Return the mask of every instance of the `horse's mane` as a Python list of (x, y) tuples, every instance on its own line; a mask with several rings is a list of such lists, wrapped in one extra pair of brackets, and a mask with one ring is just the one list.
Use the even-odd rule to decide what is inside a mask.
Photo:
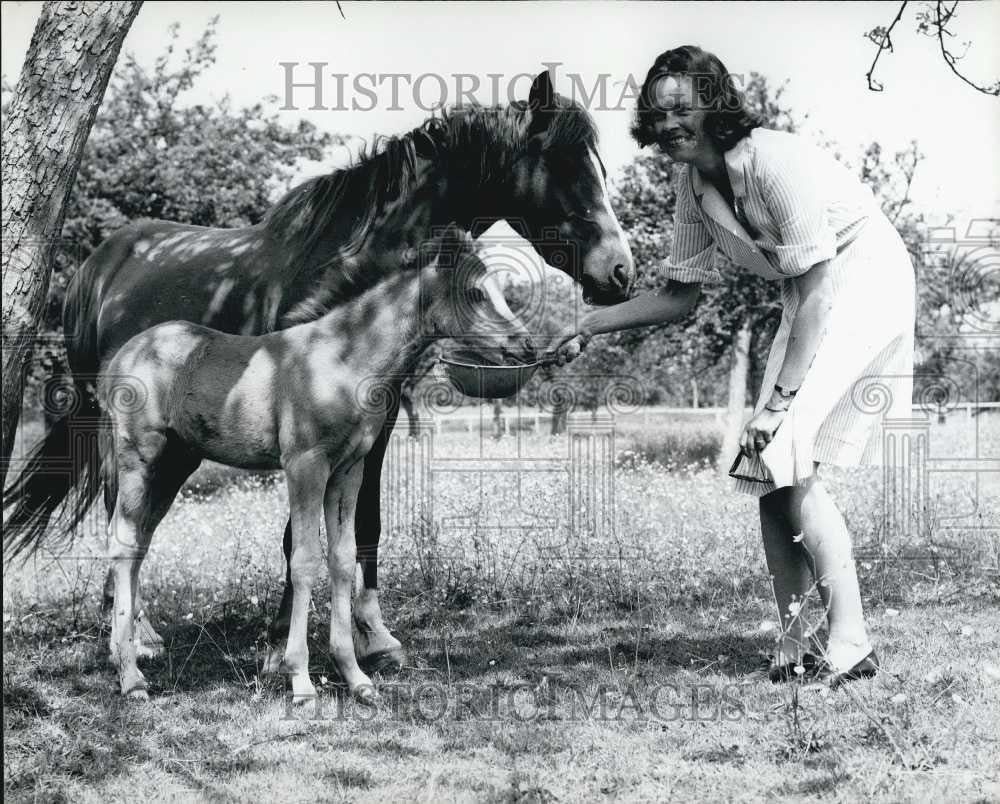
[[(377, 137), (358, 154), (352, 165), (306, 181), (291, 190), (267, 212), (261, 224), (282, 244), (282, 284), (287, 287), (307, 274), (312, 278), (322, 277), (324, 299), (312, 304), (305, 298), (283, 317), (289, 323), (307, 320), (348, 294), (359, 292), (379, 279), (384, 271), (351, 271), (344, 259), (358, 254), (387, 207), (412, 192), (417, 187), (417, 156), (446, 161), (466, 178), (484, 186), (505, 175), (528, 141), (530, 117), (525, 102), (516, 102), (506, 106), (482, 107), (475, 104), (443, 111), (402, 136)], [(588, 112), (570, 100), (556, 96), (558, 106), (545, 132), (544, 148), (586, 144), (597, 147), (597, 128)], [(329, 253), (324, 260), (316, 256), (321, 247)]]

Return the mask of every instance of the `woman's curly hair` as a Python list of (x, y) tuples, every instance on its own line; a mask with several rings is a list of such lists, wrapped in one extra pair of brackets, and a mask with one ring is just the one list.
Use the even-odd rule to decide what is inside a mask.
[(701, 108), (709, 110), (704, 122), (705, 134), (724, 151), (729, 150), (753, 129), (761, 125), (761, 120), (747, 109), (745, 99), (732, 77), (718, 57), (696, 46), (687, 45), (666, 51), (658, 56), (647, 74), (639, 96), (633, 124), (630, 130), (632, 136), (641, 147), (655, 143), (657, 139), (654, 126), (656, 112), (655, 93), (656, 82), (668, 75), (686, 75), (691, 77)]

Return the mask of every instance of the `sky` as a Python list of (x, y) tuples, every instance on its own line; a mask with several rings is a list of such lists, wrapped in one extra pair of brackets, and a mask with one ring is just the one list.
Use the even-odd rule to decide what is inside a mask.
[[(788, 80), (785, 102), (806, 120), (805, 135), (835, 141), (849, 162), (873, 139), (892, 152), (916, 139), (926, 155), (912, 191), (916, 204), (937, 220), (1000, 217), (1000, 100), (977, 93), (948, 71), (933, 40), (916, 34), (913, 2), (893, 37), (895, 52), (882, 55), (876, 76), (886, 88), (880, 94), (868, 91), (865, 76), (876, 51), (863, 32), (892, 21), (899, 3), (612, 3), (596, 2), (508, 3), (344, 3), (342, 18), (335, 3), (145, 3), (123, 46), (146, 64), (162, 52), (168, 24), (179, 21), (183, 43), (193, 41), (213, 15), (220, 15), (217, 63), (188, 96), (192, 103), (228, 95), (240, 106), (275, 96), (268, 104), (291, 124), (304, 116), (324, 129), (369, 139), (374, 133), (401, 133), (421, 123), (437, 101), (453, 102), (459, 90), (480, 82), (472, 97), (486, 103), (526, 97), (531, 75), (552, 64), (557, 91), (580, 98), (602, 82), (606, 89), (605, 109), (590, 103), (601, 132), (603, 157), (613, 179), (638, 152), (627, 133), (633, 107), (629, 80), (639, 83), (658, 52), (682, 44), (695, 44), (717, 53), (732, 73), (761, 72), (776, 84)], [(961, 2), (955, 26), (956, 51), (967, 38), (974, 42), (961, 67), (984, 84), (1000, 78), (1000, 2)], [(19, 73), (40, 3), (2, 3), (2, 73), (13, 83)], [(293, 88), (287, 110), (286, 72), (294, 82), (315, 82), (312, 62), (322, 62), (322, 105), (332, 108), (313, 110), (314, 88)]]

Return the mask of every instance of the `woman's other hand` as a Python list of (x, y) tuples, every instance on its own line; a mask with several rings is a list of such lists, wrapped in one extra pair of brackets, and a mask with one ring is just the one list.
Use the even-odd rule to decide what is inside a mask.
[(740, 447), (742, 452), (749, 456), (762, 451), (773, 439), (776, 431), (787, 414), (785, 410), (777, 411), (764, 408), (748, 422), (740, 439)]

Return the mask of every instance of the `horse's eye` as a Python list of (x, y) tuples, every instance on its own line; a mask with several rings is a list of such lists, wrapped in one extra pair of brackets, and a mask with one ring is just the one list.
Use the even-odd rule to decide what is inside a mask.
[(572, 211), (568, 216), (572, 219), (582, 220), (593, 222), (593, 210), (589, 206), (581, 209)]

